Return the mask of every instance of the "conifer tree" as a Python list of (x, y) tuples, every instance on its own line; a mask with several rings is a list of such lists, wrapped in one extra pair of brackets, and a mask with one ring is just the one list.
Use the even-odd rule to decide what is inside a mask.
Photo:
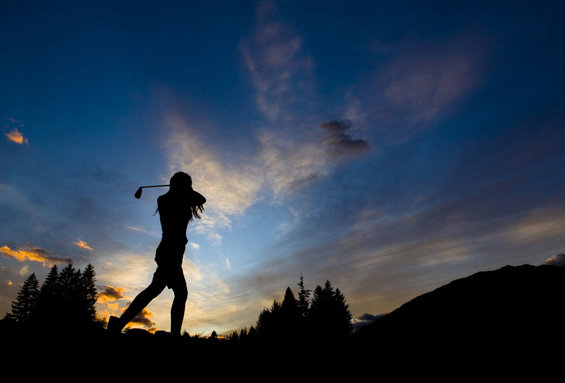
[(337, 334), (340, 336), (346, 336), (351, 334), (353, 328), (352, 325), (352, 316), (347, 303), (345, 297), (337, 287), (334, 294), (334, 307), (336, 327)]
[(9, 317), (14, 319), (19, 323), (26, 323), (30, 321), (36, 306), (37, 300), (39, 293), (39, 283), (34, 272), (29, 277), (27, 277), (19, 291), (17, 297), (12, 303), (12, 312)]
[(315, 335), (319, 337), (330, 337), (328, 338), (343, 337), (349, 335), (352, 327), (351, 322), (352, 318), (344, 297), (338, 289), (334, 291), (333, 286), (327, 280), (323, 288), (319, 285), (315, 288), (311, 305), (309, 312), (309, 320)]
[(311, 290), (305, 288), (304, 286), (303, 277), (301, 273), (300, 280), (297, 284), (299, 287), (298, 295), (298, 299), (297, 303), (299, 315), (301, 318), (305, 318), (307, 315), (309, 307), (309, 302)]
[(54, 265), (48, 274), (40, 290), (36, 312), (35, 316), (35, 320), (42, 322), (46, 324), (49, 322), (54, 321), (54, 317), (58, 311), (60, 306), (60, 301), (59, 297), (60, 295), (59, 272), (57, 265)]
[(76, 271), (72, 265), (73, 264), (69, 264), (62, 269), (59, 275), (60, 295), (61, 295), (62, 305), (61, 310), (67, 312), (72, 311), (73, 305), (76, 309), (76, 304), (79, 303), (79, 297), (81, 293), (81, 279), (80, 270)]
[(280, 328), (277, 330), (282, 333), (280, 335), (288, 338), (292, 338), (297, 336), (299, 318), (299, 314), (298, 303), (290, 287), (287, 287), (281, 306), (280, 315)]
[(275, 299), (270, 310), (269, 309), (265, 309), (260, 313), (257, 324), (257, 331), (261, 336), (268, 337), (272, 337), (277, 336), (278, 330), (280, 329), (281, 315), (281, 304)]
[(85, 320), (90, 321), (95, 321), (95, 304), (97, 300), (98, 293), (95, 284), (96, 281), (95, 276), (96, 276), (94, 268), (92, 264), (88, 264), (82, 274), (82, 302), (84, 312)]
[(63, 328), (82, 329), (95, 329), (91, 325), (100, 325), (96, 318), (95, 304), (97, 297), (97, 290), (95, 284), (95, 269), (90, 263), (81, 274), (81, 270), (75, 270), (70, 263), (60, 271), (56, 265), (52, 267), (40, 289), (35, 274), (30, 275), (26, 280), (17, 297), (12, 304), (12, 313), (7, 315), (7, 318), (16, 320), (20, 322), (33, 322), (34, 326), (46, 329), (59, 329)]

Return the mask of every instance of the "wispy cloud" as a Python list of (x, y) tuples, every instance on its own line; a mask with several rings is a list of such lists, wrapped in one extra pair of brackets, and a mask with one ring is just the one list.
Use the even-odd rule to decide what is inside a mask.
[(249, 73), (256, 92), (255, 100), (258, 108), (269, 118), (286, 117), (287, 106), (296, 100), (296, 90), (303, 85), (302, 79), (310, 73), (313, 66), (312, 58), (303, 53), (303, 37), (297, 33), (288, 25), (274, 19), (277, 11), (277, 4), (272, 1), (263, 1), (258, 4), (256, 11), (256, 24), (255, 29), (250, 37), (241, 43), (240, 48), (246, 68)]
[(259, 163), (267, 185), (272, 191), (274, 196), (278, 199), (315, 180), (326, 175), (328, 171), (328, 166), (323, 147), (306, 135), (298, 137), (294, 137), (283, 131), (261, 131), (258, 138), (260, 143)]
[(230, 161), (225, 160), (224, 153), (215, 152), (214, 146), (205, 144), (203, 139), (187, 120), (179, 115), (167, 114), (166, 124), (169, 134), (166, 144), (170, 173), (183, 170), (191, 174), (195, 188), (207, 197), (206, 213), (196, 229), (217, 234), (216, 229), (230, 227), (232, 217), (242, 214), (251, 206), (262, 198), (264, 193), (271, 193), (275, 200), (279, 201), (304, 186), (327, 175), (336, 166), (370, 151), (371, 147), (365, 139), (353, 137), (350, 123), (343, 121), (331, 121), (294, 133), (283, 130), (260, 130), (255, 133), (258, 144), (257, 153), (230, 153)]
[(11, 206), (19, 211), (19, 212), (24, 213), (28, 216), (32, 217), (35, 221), (39, 221), (39, 217), (38, 210), (36, 206), (25, 193), (19, 190), (11, 185), (0, 183), (0, 204), (4, 204), (8, 206)]
[(392, 54), (376, 71), (370, 86), (369, 95), (362, 106), (370, 112), (373, 122), (385, 127), (389, 130), (388, 134), (396, 140), (403, 140), (420, 130), (429, 126), (455, 111), (460, 103), (484, 82), (484, 61), (485, 51), (481, 37), (473, 34), (454, 37), (443, 43), (415, 41), (401, 43), (391, 50)]
[(48, 266), (50, 267), (55, 264), (62, 263), (72, 263), (72, 260), (69, 258), (59, 258), (54, 256), (47, 250), (35, 247), (31, 247), (21, 248), (14, 250), (9, 247), (5, 245), (0, 248), (0, 253), (8, 257), (15, 259), (20, 262), (30, 261), (43, 263), (44, 266)]
[(267, 183), (277, 199), (285, 196), (310, 183), (326, 176), (337, 166), (343, 164), (348, 160), (369, 152), (371, 148), (367, 140), (360, 138), (353, 138), (350, 132), (350, 123), (343, 121), (331, 121), (293, 134), (288, 131), (274, 130), (260, 132), (258, 138), (260, 144), (259, 165)]
[(232, 216), (241, 214), (255, 202), (262, 181), (252, 166), (243, 163), (235, 164), (223, 160), (220, 154), (213, 151), (212, 147), (202, 142), (202, 138), (192, 126), (184, 119), (177, 115), (168, 114), (165, 123), (170, 133), (166, 143), (170, 175), (180, 171), (186, 171), (192, 176), (194, 188), (203, 194), (207, 200), (205, 207), (206, 211), (196, 230), (206, 230), (210, 233), (216, 233), (216, 228), (225, 228), (230, 226)]

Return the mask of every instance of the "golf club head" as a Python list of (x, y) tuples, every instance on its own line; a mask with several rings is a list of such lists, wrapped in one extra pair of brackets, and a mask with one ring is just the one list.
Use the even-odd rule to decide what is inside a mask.
[(142, 191), (142, 187), (139, 187), (135, 193), (135, 195), (134, 195), (136, 199), (139, 199), (141, 197)]

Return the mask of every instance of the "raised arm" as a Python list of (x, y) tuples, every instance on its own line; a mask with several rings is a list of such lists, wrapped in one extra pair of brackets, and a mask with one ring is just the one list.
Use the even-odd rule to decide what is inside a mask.
[(192, 189), (192, 194), (191, 198), (192, 200), (191, 205), (194, 206), (202, 206), (206, 202), (206, 198), (204, 196), (197, 192), (193, 190)]

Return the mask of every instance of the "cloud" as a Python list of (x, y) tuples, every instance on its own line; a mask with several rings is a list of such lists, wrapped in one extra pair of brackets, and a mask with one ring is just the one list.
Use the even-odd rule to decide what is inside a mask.
[[(251, 206), (262, 198), (264, 192), (271, 192), (276, 201), (281, 199), (331, 172), (334, 166), (342, 164), (348, 160), (369, 152), (371, 148), (366, 140), (352, 137), (352, 128), (350, 123), (343, 121), (331, 121), (299, 130), (263, 129), (256, 132), (256, 139), (259, 145), (257, 153), (228, 153), (224, 150), (215, 150), (213, 146), (206, 144), (201, 136), (186, 119), (176, 114), (168, 113), (165, 119), (165, 125), (169, 132), (165, 145), (167, 151), (169, 174), (182, 170), (191, 174), (195, 188), (207, 198), (206, 212), (196, 228), (213, 236), (217, 234), (216, 229), (230, 227), (232, 217), (242, 214)], [(225, 159), (229, 155), (229, 161)]]
[(0, 183), (0, 204), (4, 204), (12, 207), (18, 210), (19, 212), (24, 213), (28, 216), (32, 217), (36, 221), (40, 221), (37, 206), (34, 205), (25, 193), (17, 189), (13, 186), (6, 184)]
[(547, 265), (552, 265), (561, 267), (565, 267), (565, 254), (559, 253), (560, 254), (556, 254), (549, 258), (545, 260), (544, 264)]
[(83, 241), (79, 239), (77, 241), (73, 243), (76, 246), (82, 249), (89, 250), (89, 251), (93, 251), (93, 248), (88, 245), (87, 242)]
[(9, 131), (10, 132), (4, 134), (7, 139), (11, 142), (21, 145), (29, 143), (28, 138), (24, 137), (23, 133), (18, 130), (18, 128), (13, 128), (13, 129)]
[(21, 248), (14, 250), (5, 245), (0, 248), (0, 252), (4, 255), (15, 259), (20, 262), (30, 261), (43, 263), (44, 266), (49, 266), (50, 268), (53, 264), (62, 263), (72, 263), (72, 259), (68, 258), (60, 258), (52, 256), (49, 251), (40, 248), (30, 247), (25, 248)]
[(179, 115), (168, 114), (164, 120), (170, 134), (165, 144), (167, 150), (169, 173), (173, 174), (178, 171), (185, 171), (191, 175), (194, 188), (206, 196), (205, 213), (199, 223), (196, 230), (203, 230), (211, 234), (217, 234), (214, 229), (230, 227), (231, 221), (231, 216), (241, 214), (255, 202), (258, 196), (262, 181), (253, 165), (225, 161), (219, 153), (215, 153), (211, 145), (206, 145), (195, 129)]
[(353, 331), (357, 331), (358, 330), (362, 327), (373, 322), (377, 319), (386, 314), (383, 314), (375, 315), (367, 313), (365, 313), (359, 317), (352, 320), (353, 330)]
[(281, 130), (266, 130), (259, 133), (258, 139), (260, 143), (259, 167), (276, 199), (287, 196), (302, 187), (328, 175), (335, 166), (342, 164), (347, 160), (354, 158), (369, 152), (371, 148), (366, 140), (352, 138), (350, 133), (351, 129), (350, 123), (336, 120), (320, 124), (318, 129), (314, 128), (301, 130), (295, 133)]
[(129, 322), (131, 323), (129, 324), (139, 324), (144, 326), (148, 328), (152, 328), (155, 324), (155, 322), (150, 318), (154, 314), (145, 308)]
[(482, 37), (474, 35), (460, 35), (452, 38), (446, 42), (411, 41), (398, 44), (392, 51), (390, 58), (382, 63), (375, 71), (373, 79), (366, 81), (369, 89), (364, 90), (363, 105), (369, 113), (373, 123), (395, 140), (402, 141), (410, 137), (416, 132), (439, 121), (455, 111), (467, 97), (483, 83), (485, 50)]
[(118, 287), (114, 287), (108, 285), (103, 287), (102, 291), (99, 292), (98, 302), (100, 303), (104, 303), (110, 301), (118, 300), (124, 298), (123, 292), (125, 291), (125, 288)]
[(354, 139), (348, 134), (352, 125), (347, 121), (337, 121), (324, 122), (320, 126), (326, 134), (323, 141), (326, 151), (330, 158), (338, 159), (357, 156), (365, 153), (371, 150), (371, 149), (367, 141), (363, 139)]
[(283, 131), (262, 131), (258, 138), (260, 145), (259, 163), (267, 184), (277, 199), (285, 196), (304, 185), (328, 174), (328, 165), (324, 149), (320, 142), (304, 134), (294, 137)]
[(3, 129), (8, 129), (12, 126), (17, 125), (17, 126), (12, 128), (8, 133), (4, 133), (4, 135), (9, 141), (19, 145), (26, 145), (29, 143), (28, 139), (24, 135), (19, 129), (25, 127), (24, 123), (12, 117), (8, 117), (8, 121), (10, 121), (8, 125), (4, 126)]
[(290, 26), (284, 23), (273, 20), (277, 10), (277, 4), (271, 1), (263, 1), (258, 4), (256, 14), (256, 26), (251, 36), (240, 44), (240, 48), (245, 66), (251, 76), (251, 80), (256, 92), (255, 102), (262, 113), (269, 118), (286, 117), (286, 107), (291, 103), (296, 100), (294, 91), (300, 89), (303, 78), (309, 74), (313, 65), (313, 60), (302, 52), (303, 44), (303, 37), (292, 30)]

